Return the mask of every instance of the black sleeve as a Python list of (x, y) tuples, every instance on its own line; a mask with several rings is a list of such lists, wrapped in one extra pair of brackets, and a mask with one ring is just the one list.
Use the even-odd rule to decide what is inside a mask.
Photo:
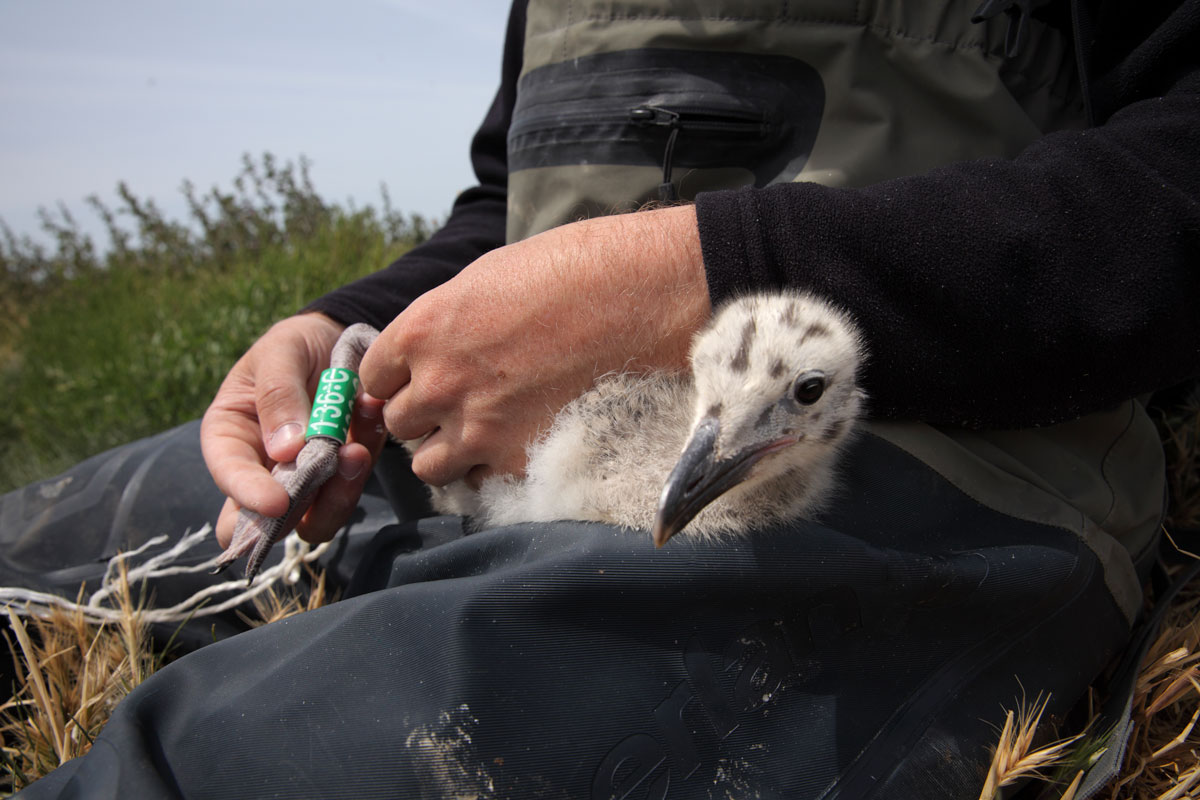
[(1118, 110), (1094, 128), (1045, 136), (1014, 160), (985, 160), (957, 164), (925, 174), (853, 190), (801, 184), (700, 195), (697, 205), (706, 268), (713, 302), (755, 288), (785, 285), (808, 289), (850, 310), (861, 324), (871, 356), (864, 377), (874, 416), (974, 427), (1016, 427), (1059, 422), (1200, 374), (1200, 68), (1200, 3), (1191, 1), (1174, 12), (1144, 42), (1098, 79), (1094, 95)]
[(510, 11), (503, 58), (501, 85), (494, 100), (472, 142), (471, 158), (479, 184), (463, 192), (455, 202), (447, 222), (427, 241), (385, 268), (327, 294), (307, 306), (305, 311), (320, 311), (344, 324), (367, 322), (381, 329), (421, 294), (447, 281), (481, 255), (505, 243), (507, 176), (507, 137), (522, 58), (525, 22), (525, 2), (517, 0)]

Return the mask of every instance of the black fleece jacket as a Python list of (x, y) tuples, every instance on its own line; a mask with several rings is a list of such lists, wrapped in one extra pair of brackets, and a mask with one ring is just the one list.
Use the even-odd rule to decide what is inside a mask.
[[(1123, 3), (1075, 1), (1071, 14), (1092, 127), (1046, 135), (1013, 160), (993, 159), (954, 164), (928, 173), (850, 190), (803, 183), (701, 194), (696, 203), (706, 273), (713, 305), (747, 290), (785, 286), (807, 289), (851, 311), (864, 332), (870, 356), (864, 378), (873, 416), (972, 427), (1017, 427), (1057, 423), (1200, 374), (1200, 1)], [(472, 144), (472, 157), (480, 185), (461, 194), (446, 224), (431, 240), (381, 271), (333, 292), (309, 306), (346, 323), (363, 320), (382, 327), (420, 294), (449, 279), (473, 259), (504, 242), (506, 191), (506, 136), (514, 102), (525, 28), (524, 2), (515, 2), (509, 22), (500, 90)]]

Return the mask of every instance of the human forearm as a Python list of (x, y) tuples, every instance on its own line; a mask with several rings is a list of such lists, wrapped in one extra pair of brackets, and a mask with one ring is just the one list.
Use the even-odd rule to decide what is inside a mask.
[(683, 368), (691, 337), (708, 317), (709, 309), (693, 209), (682, 207), (589, 220), (560, 227), (485, 255), (445, 285), (421, 297), (387, 328), (362, 362), (363, 387), (375, 396), (390, 398), (384, 413), (390, 432), (403, 440), (431, 434), (414, 458), (414, 471), (425, 481), (439, 485), (468, 476), (474, 481), (494, 472), (511, 473), (523, 470), (526, 444), (547, 426), (559, 408), (589, 387), (596, 377), (610, 371)]

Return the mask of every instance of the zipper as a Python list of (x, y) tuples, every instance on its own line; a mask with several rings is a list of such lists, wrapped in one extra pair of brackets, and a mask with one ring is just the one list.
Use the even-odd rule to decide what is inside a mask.
[(703, 133), (715, 133), (743, 137), (764, 138), (770, 133), (770, 126), (763, 117), (743, 112), (715, 112), (710, 109), (702, 110), (677, 110), (649, 105), (639, 105), (629, 111), (629, 121), (637, 127), (662, 127), (669, 131), (663, 159), (662, 181), (658, 188), (659, 198), (662, 203), (678, 203), (678, 193), (671, 179), (675, 147), (681, 131)]
[(598, 104), (588, 111), (533, 115), (523, 115), (513, 123), (509, 134), (513, 137), (575, 125), (632, 124), (639, 127), (662, 127), (679, 126), (691, 131), (727, 134), (750, 137), (766, 137), (773, 127), (765, 116), (738, 110), (718, 110), (688, 106), (676, 106), (669, 109), (660, 106), (643, 104), (631, 107), (624, 103), (618, 104)]
[(705, 109), (682, 107), (665, 108), (652, 105), (639, 105), (629, 111), (629, 121), (638, 126), (660, 126), (685, 129), (692, 131), (723, 133), (745, 136), (766, 137), (772, 128), (764, 116), (742, 111)]
[(670, 177), (681, 137), (685, 143), (690, 136), (727, 138), (750, 141), (769, 138), (774, 127), (765, 114), (738, 109), (720, 109), (698, 104), (674, 104), (667, 106), (642, 103), (631, 106), (626, 99), (594, 104), (586, 111), (568, 111), (555, 114), (524, 115), (509, 129), (511, 137), (574, 127), (629, 126), (648, 129), (656, 128), (667, 132), (662, 161), (663, 178), (658, 190), (660, 201), (668, 203), (678, 202), (678, 193)]

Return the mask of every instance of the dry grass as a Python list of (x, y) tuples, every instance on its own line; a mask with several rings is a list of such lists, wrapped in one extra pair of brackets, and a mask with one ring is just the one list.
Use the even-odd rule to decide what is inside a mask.
[[(1083, 733), (1037, 748), (1033, 746), (1049, 697), (1035, 699), (1031, 707), (1021, 706), (1016, 712), (1008, 711), (979, 800), (993, 800), (1000, 796), (1000, 789), (1030, 778), (1046, 780), (1047, 771), (1062, 766), (1071, 752), (1071, 746), (1083, 737)], [(1077, 770), (1075, 778), (1061, 800), (1071, 800), (1083, 774), (1083, 770)]]
[[(10, 700), (0, 707), (0, 735), (3, 739), (0, 790), (16, 791), (43, 776), (66, 761), (86, 753), (120, 700), (169, 660), (170, 645), (156, 649), (144, 616), (148, 604), (142, 596), (135, 600), (123, 559), (120, 563), (115, 606), (122, 612), (116, 623), (96, 624), (86, 621), (82, 607), (74, 611), (52, 608), (46, 616), (23, 618), (8, 608), (8, 619), (13, 636), (6, 636), (15, 665), (17, 685)], [(323, 571), (318, 574), (309, 569), (313, 589), (306, 591), (292, 585), (279, 591), (273, 587), (253, 599), (261, 620), (246, 619), (250, 625), (262, 625), (329, 603)]]
[[(1200, 581), (1194, 580), (1174, 598), (1157, 637), (1144, 660), (1135, 691), (1133, 706), (1134, 728), (1120, 775), (1095, 797), (1107, 800), (1177, 800), (1200, 797), (1200, 658)], [(1172, 499), (1165, 524), (1168, 538), (1171, 532), (1200, 532), (1200, 384), (1195, 384), (1179, 404), (1165, 412), (1160, 421), (1168, 467), (1168, 480)], [(1172, 581), (1192, 565), (1185, 563), (1171, 569)], [(1192, 562), (1198, 555), (1182, 552)]]
[(252, 597), (258, 619), (253, 618), (238, 612), (239, 616), (251, 627), (257, 627), (275, 622), (337, 601), (338, 593), (329, 594), (326, 587), (326, 573), (323, 571), (315, 572), (309, 564), (304, 563), (304, 569), (308, 572), (310, 589), (300, 590), (299, 584), (289, 585), (285, 584), (286, 589), (278, 590), (273, 587), (265, 593)]
[(1196, 613), (1200, 603), (1200, 585), (1195, 581), (1176, 598), (1160, 633), (1148, 652), (1137, 683), (1133, 704), (1134, 727), (1121, 775), (1096, 796), (1108, 800), (1178, 800), (1182, 798), (1200, 798), (1200, 731), (1196, 728), (1200, 713), (1200, 622)]
[[(1119, 774), (1092, 796), (1101, 800), (1200, 800), (1200, 616), (1200, 580), (1194, 580), (1175, 596), (1159, 631), (1140, 667), (1132, 705), (1132, 730)], [(1041, 779), (1052, 767), (1058, 767), (1049, 780), (1065, 783), (1063, 776), (1076, 778), (1059, 797), (1071, 800), (1079, 781), (1080, 770), (1090, 766), (1105, 746), (1104, 735), (1079, 737), (1031, 751), (1044, 703), (1036, 704), (1031, 712), (1018, 711), (1014, 727), (1011, 711), (998, 743), (981, 800), (998, 798), (1000, 788), (1025, 778)], [(1159, 422), (1167, 458), (1167, 474), (1172, 499), (1164, 525), (1168, 543), (1176, 543), (1170, 532), (1200, 532), (1200, 384), (1175, 407), (1162, 414)], [(1185, 562), (1167, 571), (1172, 582), (1179, 578), (1200, 556), (1176, 547)], [(1094, 713), (1089, 727), (1098, 721)]]
[(46, 618), (30, 618), (28, 624), (10, 608), (7, 614), (13, 638), (5, 634), (13, 657), (18, 687), (10, 700), (0, 707), (0, 733), (3, 737), (3, 763), (11, 788), (18, 789), (65, 762), (86, 752), (118, 702), (160, 666), (164, 655), (153, 650), (148, 627), (141, 619), (145, 598), (135, 600), (122, 563), (117, 606), (122, 613), (119, 623), (97, 626), (87, 622), (82, 611), (52, 610)]
[[(1200, 621), (1195, 613), (1200, 605), (1200, 581), (1195, 581), (1176, 597), (1159, 633), (1147, 653), (1138, 676), (1132, 706), (1133, 727), (1119, 774), (1092, 796), (1101, 800), (1179, 800), (1200, 798)], [(1034, 749), (1035, 737), (1047, 734), (1040, 726), (1045, 701), (1009, 714), (1000, 736), (980, 800), (1000, 798), (1000, 789), (1027, 778), (1060, 785), (1074, 779), (1056, 798), (1072, 800), (1085, 769), (1097, 759), (1106, 747), (1105, 734), (1090, 737), (1081, 734)], [(1098, 721), (1094, 714), (1090, 726)]]

